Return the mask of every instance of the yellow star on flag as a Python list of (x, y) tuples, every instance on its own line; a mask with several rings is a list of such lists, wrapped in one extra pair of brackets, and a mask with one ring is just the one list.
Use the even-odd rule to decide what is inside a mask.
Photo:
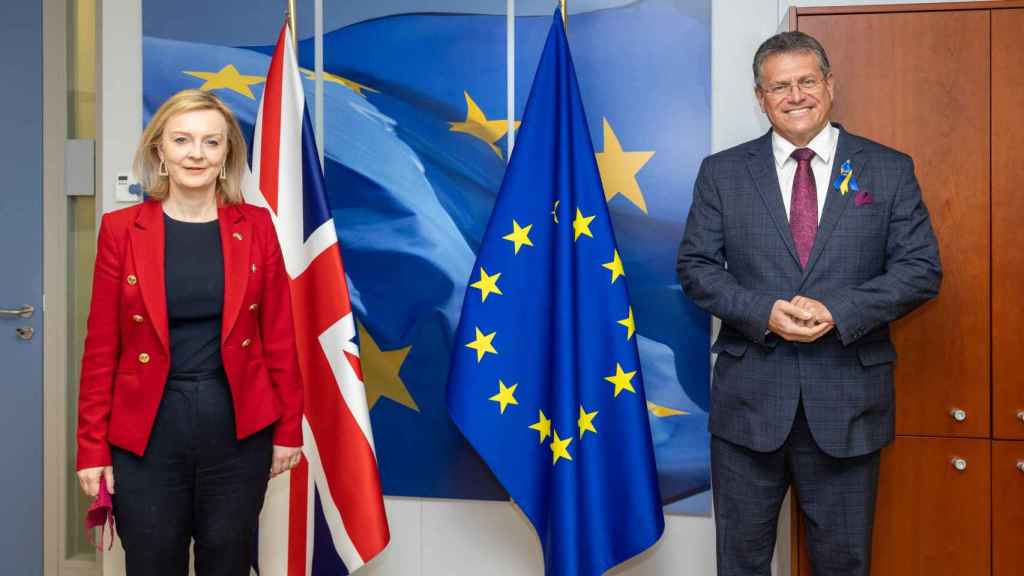
[[(360, 96), (365, 98), (364, 90), (370, 92), (379, 93), (379, 91), (344, 77), (333, 74), (327, 72), (323, 72), (323, 76), (324, 82), (342, 85), (348, 88)], [(308, 80), (315, 80), (316, 76), (315, 71), (303, 68), (299, 69)]]
[(656, 152), (652, 151), (624, 151), (608, 120), (603, 118), (604, 151), (595, 154), (597, 161), (605, 195), (607, 201), (620, 194), (642, 210), (646, 215), (647, 209), (644, 197), (635, 176)]
[(631, 381), (637, 371), (631, 371), (627, 372), (623, 370), (620, 364), (616, 362), (616, 375), (605, 377), (605, 380), (613, 384), (614, 384), (614, 397), (616, 397), (624, 390), (634, 393), (636, 392)]
[(492, 342), (497, 332), (492, 332), (486, 335), (477, 327), (475, 329), (476, 335), (475, 340), (466, 344), (466, 347), (476, 350), (478, 363), (480, 362), (486, 353), (491, 353), (497, 355), (497, 351), (493, 346)]
[(559, 438), (557, 431), (553, 431), (553, 439), (550, 445), (550, 448), (553, 454), (553, 465), (557, 464), (559, 459), (564, 459), (572, 461), (572, 457), (568, 450), (568, 446), (573, 440), (571, 436), (564, 439)]
[(602, 265), (605, 268), (611, 271), (611, 282), (613, 285), (620, 276), (624, 276), (624, 268), (617, 250), (615, 250), (613, 256), (613, 260)]
[(410, 409), (418, 412), (419, 408), (400, 377), (400, 369), (411, 349), (411, 346), (389, 351), (381, 350), (376, 342), (362, 324), (357, 322), (360, 347), (360, 356), (363, 379), (366, 391), (368, 409), (372, 410), (379, 399), (383, 397), (389, 399)]
[(480, 280), (469, 285), (481, 291), (481, 302), (485, 302), (489, 294), (494, 294), (501, 295), (503, 294), (497, 285), (497, 282), (501, 275), (501, 273), (497, 273), (493, 275), (488, 275), (481, 265), (480, 270)]
[(574, 241), (578, 240), (581, 235), (585, 235), (592, 238), (594, 238), (589, 228), (590, 223), (594, 220), (595, 216), (584, 217), (579, 208), (576, 211), (576, 216), (573, 222), (574, 236)]
[(529, 429), (536, 430), (539, 434), (539, 443), (543, 443), (546, 438), (551, 434), (551, 420), (546, 417), (543, 411), (539, 410), (539, 418), (537, 422), (529, 426)]
[(635, 331), (635, 323), (631, 305), (628, 310), (628, 316), (621, 320), (617, 321), (617, 323), (627, 328), (627, 340), (629, 340), (633, 335)]
[(579, 436), (582, 439), (585, 433), (589, 431), (595, 434), (598, 432), (594, 427), (593, 420), (599, 412), (597, 411), (587, 413), (581, 403), (579, 410), (578, 424)]
[(534, 245), (529, 237), (529, 234), (532, 228), (532, 224), (525, 227), (521, 227), (516, 220), (513, 220), (513, 232), (502, 237), (504, 239), (514, 243), (514, 253), (517, 254), (523, 245), (530, 246)]
[[(506, 135), (508, 128), (508, 123), (506, 119), (496, 120), (489, 120), (469, 94), (468, 91), (464, 91), (467, 107), (466, 120), (459, 122), (449, 122), (450, 131), (464, 133), (485, 142), (499, 158), (503, 158), (502, 151), (494, 144)], [(520, 121), (513, 121), (514, 128), (518, 129)]]
[(518, 402), (514, 396), (514, 392), (519, 384), (514, 384), (510, 387), (506, 387), (503, 382), (504, 381), (499, 380), (499, 393), (490, 397), (489, 400), (497, 402), (500, 404), (500, 413), (503, 415), (508, 405), (518, 405)]
[(222, 89), (228, 89), (254, 100), (254, 95), (248, 86), (266, 81), (264, 76), (241, 75), (234, 65), (228, 64), (217, 72), (189, 71), (184, 71), (185, 74), (205, 80), (204, 84), (199, 87), (200, 90), (207, 91)]
[(688, 415), (688, 412), (656, 404), (648, 400), (647, 405), (648, 411), (659, 418), (682, 415)]

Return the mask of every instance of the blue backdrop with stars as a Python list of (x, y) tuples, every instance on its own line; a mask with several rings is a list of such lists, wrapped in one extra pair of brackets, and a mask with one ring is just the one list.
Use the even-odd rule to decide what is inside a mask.
[[(350, 22), (325, 34), (325, 168), (329, 199), (341, 242), (359, 327), (367, 392), (385, 493), (392, 495), (498, 499), (507, 495), (448, 418), (443, 397), (455, 330), (472, 268), (505, 169), (507, 116), (505, 16), (433, 10), (446, 2), (395, 1), (373, 2), (386, 16)], [(662, 494), (677, 509), (705, 512), (709, 485), (707, 424), (710, 320), (683, 297), (673, 267), (699, 161), (710, 151), (710, 0), (643, 0), (590, 10), (580, 0), (570, 17), (569, 36), (596, 156), (631, 296)], [(153, 0), (144, 3), (144, 99), (147, 118), (166, 97), (180, 89), (204, 87), (223, 97), (250, 133), (275, 33), (267, 34), (265, 46), (253, 46), (253, 34), (223, 32), (223, 41), (210, 42), (217, 28), (232, 20), (231, 2), (209, 6), (199, 15), (161, 18)], [(550, 6), (541, 15), (516, 18), (516, 120), (520, 119), (550, 20)], [(276, 32), (282, 14), (277, 6), (245, 7), (247, 22), (258, 9)], [(312, 39), (300, 41), (300, 66), (314, 69)], [(423, 5), (417, 13), (395, 13), (388, 5)], [(306, 80), (307, 100), (313, 102), (313, 81)], [(222, 18), (211, 17), (210, 10), (224, 10)]]

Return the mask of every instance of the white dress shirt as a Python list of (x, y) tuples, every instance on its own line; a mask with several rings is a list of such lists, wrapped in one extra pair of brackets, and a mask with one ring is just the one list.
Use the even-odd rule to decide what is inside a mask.
[[(838, 143), (839, 130), (829, 122), (805, 147), (815, 151), (815, 156), (810, 160), (816, 186), (818, 213), (818, 222), (820, 223), (829, 187), (833, 163)], [(797, 147), (773, 130), (772, 135), (772, 145), (778, 179), (787, 217), (789, 217), (793, 183), (798, 162), (790, 156)]]

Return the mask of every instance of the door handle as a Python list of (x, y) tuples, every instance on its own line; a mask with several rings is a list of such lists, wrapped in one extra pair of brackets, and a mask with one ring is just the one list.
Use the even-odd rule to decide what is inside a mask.
[(11, 309), (0, 308), (0, 317), (21, 318), (31, 318), (34, 312), (34, 307), (27, 304), (19, 308)]

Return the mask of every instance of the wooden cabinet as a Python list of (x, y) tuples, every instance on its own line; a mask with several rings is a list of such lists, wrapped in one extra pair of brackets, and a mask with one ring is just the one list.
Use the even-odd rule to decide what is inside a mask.
[[(883, 452), (872, 549), (873, 555), (872, 576), (943, 575), (981, 575), (990, 573), (989, 514), (990, 489), (995, 490), (990, 457), (989, 441), (980, 439), (899, 437), (894, 444)], [(812, 576), (813, 572), (805, 545), (801, 540), (795, 565), (800, 576)], [(1008, 537), (1019, 537), (1020, 516), (1006, 520), (1010, 524), (1005, 531)], [(1024, 502), (1013, 490), (1021, 492), (1024, 472), (1016, 486), (1007, 486), (1008, 498), (1017, 497), (1020, 506)], [(802, 537), (805, 523), (800, 518), (795, 528)], [(1024, 512), (1018, 507), (1018, 516)]]
[[(799, 18), (799, 29), (817, 38), (826, 47), (837, 83), (832, 117), (853, 132), (910, 154), (939, 239), (944, 278), (939, 297), (892, 326), (899, 357), (896, 367), (897, 434), (988, 437), (990, 432), (989, 359), (990, 316), (989, 201), (989, 11), (813, 15)], [(955, 409), (965, 410), (966, 419), (958, 422), (950, 414)]]
[(1024, 542), (1022, 542), (1021, 533), (1024, 526), (1024, 441), (994, 441), (992, 448), (992, 522), (993, 576), (1016, 576), (1024, 572)]
[(873, 548), (872, 576), (940, 575), (977, 575), (990, 574), (989, 524), (990, 476), (991, 466), (989, 441), (975, 439), (900, 437), (892, 446), (883, 451)]
[(992, 297), (993, 336), (992, 347), (993, 437), (1024, 440), (1024, 302), (1024, 8), (1020, 9), (992, 11), (992, 108), (993, 112), (992, 137)]
[[(896, 369), (897, 441), (883, 451), (873, 548), (873, 576), (926, 576), (939, 575), (1004, 576), (1024, 574), (1024, 1), (1012, 1), (792, 9), (789, 27), (813, 34), (826, 47), (837, 82), (833, 118), (852, 131), (911, 154), (939, 241), (945, 277), (939, 297), (892, 327), (899, 355)], [(796, 573), (812, 575), (805, 551), (800, 545)], [(957, 408), (966, 412), (961, 422), (950, 415)], [(959, 471), (952, 463), (960, 458), (966, 467)]]

